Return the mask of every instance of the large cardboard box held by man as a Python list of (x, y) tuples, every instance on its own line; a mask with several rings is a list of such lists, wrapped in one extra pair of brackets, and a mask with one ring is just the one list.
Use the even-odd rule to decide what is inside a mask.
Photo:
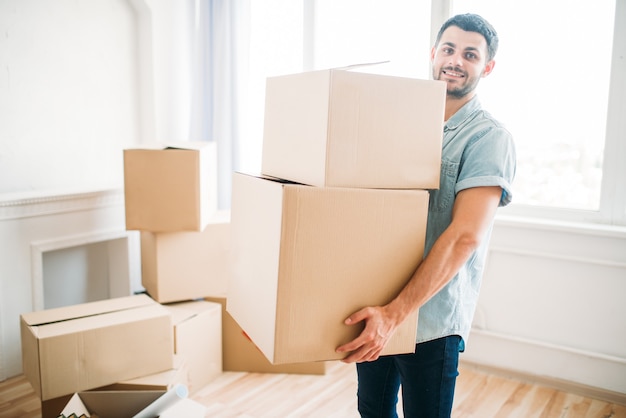
[(43, 401), (86, 390), (92, 389), (121, 381), (171, 369), (173, 365), (173, 331), (170, 313), (162, 306), (144, 294), (21, 314), (21, 335), (23, 366), (24, 373), (38, 396)]
[[(365, 306), (383, 304), (391, 300), (406, 283), (421, 261), (423, 254), (429, 193), (424, 190), (389, 190), (313, 187), (235, 173), (233, 179), (231, 217), (233, 268), (227, 300), (227, 310), (272, 364), (343, 359), (334, 349), (356, 337), (361, 331), (360, 325), (347, 326), (342, 322), (351, 314)], [(417, 318), (416, 312), (398, 328), (383, 354), (414, 352)]]
[(124, 149), (124, 180), (126, 229), (159, 232), (202, 231), (209, 221), (209, 216), (217, 209), (217, 168), (216, 145), (212, 142), (186, 141), (188, 142), (174, 142), (149, 148)]
[(445, 82), (365, 73), (357, 70), (330, 69), (267, 78), (261, 173), (266, 175), (316, 186), (328, 186), (374, 188), (438, 189), (444, 120)]
[(227, 290), (227, 279), (230, 274), (230, 211), (217, 211), (210, 219), (204, 230), (200, 232), (153, 232), (141, 231), (141, 248), (142, 284), (150, 296), (160, 303), (166, 303), (196, 299), (209, 296), (225, 297)]

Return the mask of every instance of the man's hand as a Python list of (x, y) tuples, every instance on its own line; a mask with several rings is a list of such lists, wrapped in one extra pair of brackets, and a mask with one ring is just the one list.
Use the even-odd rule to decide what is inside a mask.
[(354, 325), (365, 320), (365, 328), (359, 336), (350, 342), (338, 347), (336, 351), (339, 353), (351, 353), (341, 361), (347, 363), (373, 361), (377, 359), (398, 325), (392, 316), (390, 316), (386, 307), (366, 307), (354, 313), (343, 322), (347, 325)]

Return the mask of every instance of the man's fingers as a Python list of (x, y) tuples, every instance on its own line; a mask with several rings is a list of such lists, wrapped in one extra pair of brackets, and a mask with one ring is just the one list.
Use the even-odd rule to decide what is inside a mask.
[(341, 353), (342, 352), (350, 352), (355, 351), (361, 347), (366, 343), (365, 339), (364, 339), (361, 334), (360, 336), (349, 342), (337, 348), (336, 351)]
[(376, 349), (369, 349), (363, 346), (362, 348), (352, 353), (343, 359), (342, 362), (347, 363), (356, 363), (372, 361), (377, 360), (380, 354), (380, 350)]
[(366, 319), (370, 316), (368, 312), (368, 308), (364, 308), (354, 313), (347, 318), (344, 322), (347, 325), (352, 325), (362, 321)]

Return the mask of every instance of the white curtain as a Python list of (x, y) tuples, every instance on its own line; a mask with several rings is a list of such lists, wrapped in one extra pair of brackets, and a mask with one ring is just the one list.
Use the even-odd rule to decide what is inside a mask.
[(232, 172), (239, 169), (241, 134), (240, 127), (244, 120), (243, 110), (246, 85), (249, 37), (249, 0), (195, 0), (193, 17), (192, 34), (193, 44), (191, 109), (190, 140), (211, 141), (217, 142), (218, 168), (219, 209), (230, 209)]

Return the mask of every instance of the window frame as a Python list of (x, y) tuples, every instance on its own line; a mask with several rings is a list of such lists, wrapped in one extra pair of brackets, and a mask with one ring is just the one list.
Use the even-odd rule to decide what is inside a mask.
[[(597, 224), (610, 225), (626, 225), (626, 162), (626, 116), (626, 80), (619, 75), (626, 74), (626, 60), (622, 57), (626, 56), (626, 0), (616, 0), (616, 4), (609, 88), (609, 94), (602, 176), (600, 206), (598, 211), (536, 206), (513, 203), (500, 211), (501, 215), (533, 219)], [(311, 70), (314, 62), (314, 54), (315, 0), (303, 0), (303, 71)], [(451, 14), (453, 0), (431, 0), (431, 44), (433, 44), (439, 27)]]
[[(604, 152), (603, 157), (602, 177), (599, 207), (597, 211), (537, 206), (513, 203), (508, 208), (503, 208), (501, 212), (506, 215), (528, 218), (536, 218), (563, 222), (588, 223), (610, 225), (626, 225), (626, 164), (620, 163), (626, 161), (626, 142), (624, 137), (626, 130), (626, 83), (620, 74), (626, 74), (626, 63), (623, 58), (626, 54), (626, 0), (616, 0), (616, 5), (610, 75)], [(441, 1), (451, 3), (447, 0), (433, 0), (434, 3)]]

